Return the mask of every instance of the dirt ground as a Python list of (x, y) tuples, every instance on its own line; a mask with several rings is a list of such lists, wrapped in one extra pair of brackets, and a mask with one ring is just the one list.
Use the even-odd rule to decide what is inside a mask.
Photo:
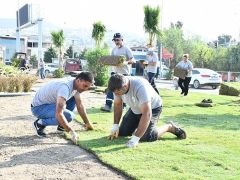
[[(35, 119), (31, 114), (30, 106), (32, 97), (32, 95), (25, 95), (27, 96), (0, 97), (0, 179), (8, 180), (13, 179), (59, 179), (57, 180), (67, 179), (129, 179), (128, 178), (113, 170), (101, 164), (93, 155), (82, 149), (78, 146), (74, 145), (69, 141), (64, 139), (63, 136), (56, 132), (56, 127), (48, 127), (46, 132), (50, 135), (46, 138), (41, 138), (37, 137), (32, 127), (32, 124)], [(84, 92), (84, 102), (87, 107), (91, 107), (103, 104), (105, 96), (104, 94), (99, 95), (94, 93)], [(40, 80), (33, 88), (37, 88), (43, 84)], [(76, 122), (71, 122), (71, 125), (75, 125), (76, 129), (80, 128)]]

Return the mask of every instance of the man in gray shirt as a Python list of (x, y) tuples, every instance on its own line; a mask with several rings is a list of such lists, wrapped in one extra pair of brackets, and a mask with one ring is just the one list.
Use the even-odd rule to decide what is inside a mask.
[(77, 135), (74, 130), (70, 127), (68, 122), (72, 121), (74, 119), (74, 115), (73, 111), (76, 105), (79, 114), (85, 123), (84, 127), (88, 130), (92, 130), (94, 128), (89, 121), (87, 116), (86, 111), (82, 102), (80, 94), (85, 91), (94, 83), (94, 79), (91, 73), (87, 72), (81, 72), (76, 78), (62, 79), (57, 81), (53, 81), (45, 85), (38, 90), (35, 95), (32, 101), (31, 108), (32, 114), (38, 118), (33, 124), (37, 134), (40, 137), (46, 137), (44, 130), (46, 126), (54, 125), (58, 125), (58, 130), (63, 131), (65, 130), (71, 134), (71, 139), (75, 144), (77, 140)]
[[(156, 127), (158, 120), (162, 110), (162, 100), (161, 98), (149, 83), (148, 81), (140, 77), (136, 77), (124, 76), (120, 74), (115, 74), (109, 79), (108, 86), (109, 90), (113, 92), (115, 96), (114, 101), (114, 122), (109, 139), (111, 140), (120, 136), (132, 136), (130, 140), (126, 144), (127, 147), (136, 147), (139, 141), (155, 141), (167, 132), (173, 133), (180, 139), (185, 139), (186, 135), (185, 131), (172, 123), (167, 124), (159, 128)], [(124, 102), (129, 105), (129, 109), (122, 119), (121, 125), (119, 126), (120, 120), (122, 116), (122, 103)]]
[[(119, 66), (115, 66), (112, 68), (113, 70), (111, 74), (119, 73), (124, 75), (126, 76), (131, 74), (131, 66), (134, 62), (132, 52), (129, 48), (125, 46), (123, 42), (123, 38), (121, 34), (119, 33), (115, 33), (113, 37), (112, 41), (114, 41), (116, 46), (112, 49), (111, 55), (115, 56), (119, 56), (121, 55), (125, 56), (127, 60), (123, 64)], [(111, 112), (112, 108), (113, 97), (113, 93), (110, 91), (108, 91), (106, 98), (106, 102), (104, 106), (102, 107), (101, 108), (102, 111)]]

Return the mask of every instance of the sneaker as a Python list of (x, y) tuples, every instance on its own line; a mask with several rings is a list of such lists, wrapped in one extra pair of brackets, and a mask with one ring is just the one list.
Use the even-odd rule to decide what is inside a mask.
[(173, 135), (174, 134), (178, 137), (176, 138), (182, 139), (186, 139), (186, 132), (182, 129), (178, 127), (172, 122), (170, 122), (170, 123), (174, 129), (173, 131)]
[(112, 108), (107, 105), (105, 105), (105, 106), (100, 108), (100, 110), (107, 112), (111, 112), (112, 110)]
[(62, 132), (66, 130), (62, 127), (62, 126), (58, 125), (57, 130), (57, 131)]
[(38, 118), (35, 122), (34, 120), (33, 126), (36, 131), (37, 135), (37, 136), (42, 137), (46, 137), (46, 133), (45, 135), (44, 130), (46, 126), (44, 126), (38, 123), (38, 119), (39, 120)]

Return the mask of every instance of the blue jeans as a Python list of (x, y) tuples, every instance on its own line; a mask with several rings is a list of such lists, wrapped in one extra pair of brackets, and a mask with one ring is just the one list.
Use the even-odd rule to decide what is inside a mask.
[[(55, 125), (59, 125), (59, 123), (55, 116), (56, 110), (56, 105), (55, 103), (53, 104), (44, 104), (39, 106), (31, 107), (32, 114), (39, 119), (43, 120), (42, 121), (42, 125), (44, 126)], [(73, 112), (74, 109), (76, 105), (74, 96), (66, 102), (66, 108), (63, 113), (68, 122), (72, 121), (73, 120), (75, 116)]]
[(44, 79), (45, 77), (45, 75), (44, 68), (40, 68), (40, 71), (39, 69), (41, 79)]

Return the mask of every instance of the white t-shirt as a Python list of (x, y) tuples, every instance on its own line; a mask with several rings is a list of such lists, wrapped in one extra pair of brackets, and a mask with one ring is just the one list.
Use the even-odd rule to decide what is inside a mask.
[[(186, 61), (186, 62), (183, 60), (181, 61), (175, 66), (186, 70), (192, 70), (193, 68), (192, 62), (189, 60)], [(191, 77), (192, 75), (192, 71), (189, 71), (186, 77)]]
[(129, 89), (127, 93), (121, 96), (115, 96), (115, 98), (119, 98), (123, 100), (124, 103), (128, 104), (132, 111), (136, 114), (141, 114), (141, 110), (140, 107), (143, 103), (150, 102), (151, 102), (151, 108), (154, 109), (159, 107), (162, 106), (162, 100), (161, 98), (156, 92), (147, 80), (143, 78), (139, 77), (127, 76), (127, 77), (129, 80)]
[[(147, 72), (156, 73), (157, 72), (157, 68), (158, 58), (156, 53), (154, 51), (152, 56), (147, 56), (148, 63), (147, 68)], [(150, 65), (149, 63), (151, 62), (156, 62), (156, 64), (154, 65)]]
[(73, 90), (73, 86), (74, 78), (65, 78), (67, 79), (63, 79), (55, 81), (50, 82), (40, 88), (36, 93), (32, 101), (32, 105), (35, 106), (39, 106), (45, 104), (53, 104), (57, 102), (57, 98), (60, 97), (61, 97), (65, 98), (66, 102), (68, 100), (78, 92), (77, 92)]
[[(120, 47), (120, 48), (116, 46), (112, 50), (111, 55), (117, 56), (124, 55), (126, 57), (127, 61), (132, 58), (133, 58), (133, 56), (131, 51), (128, 47), (124, 46)], [(130, 75), (131, 69), (131, 64), (124, 64), (121, 66), (115, 66), (112, 68), (113, 72), (127, 75)]]

